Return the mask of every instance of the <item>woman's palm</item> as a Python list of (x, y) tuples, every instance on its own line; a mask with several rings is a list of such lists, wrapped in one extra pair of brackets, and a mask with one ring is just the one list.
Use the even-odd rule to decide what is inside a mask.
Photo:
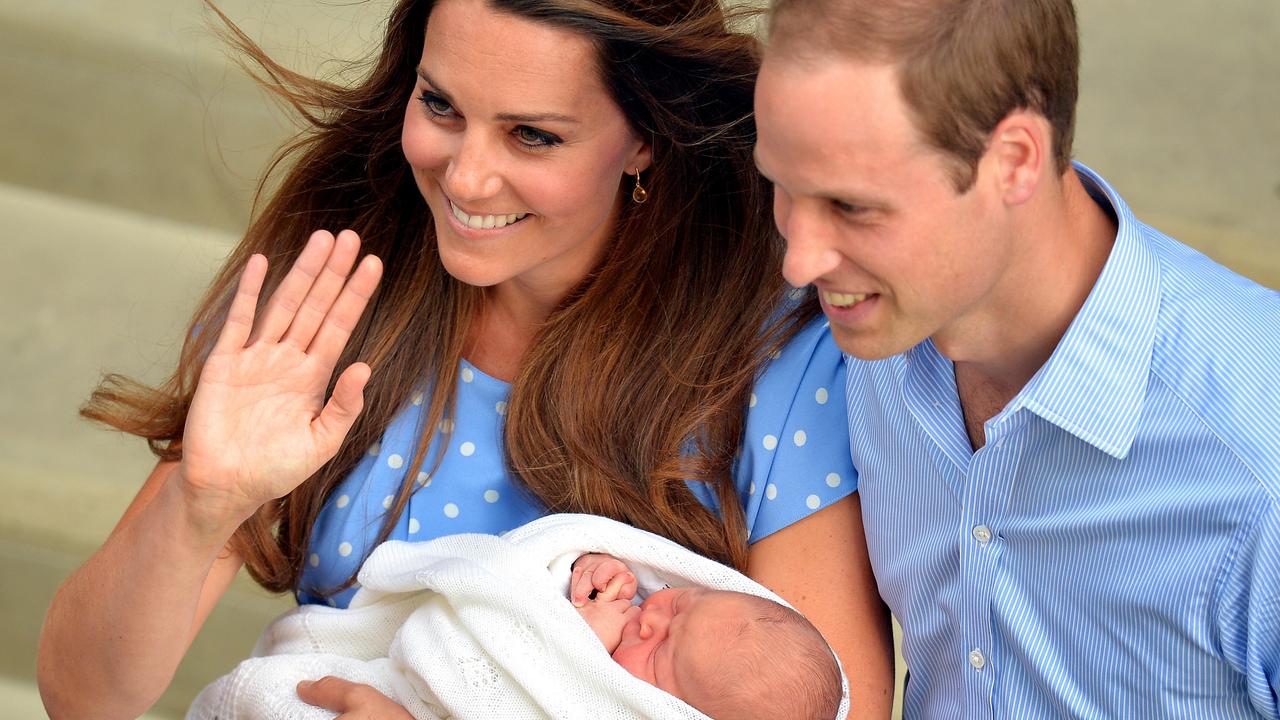
[(337, 237), (318, 231), (267, 304), (260, 319), (253, 316), (266, 267), (265, 259), (255, 255), (246, 266), (226, 323), (204, 367), (187, 417), (182, 464), (189, 490), (226, 511), (246, 516), (266, 501), (287, 494), (336, 454), (362, 407), (362, 391), (369, 375), (369, 366), (357, 362), (343, 371), (327, 404), (324, 396), (336, 363), (380, 276), (380, 263), (370, 255), (351, 273), (359, 243), (354, 233), (344, 232)]

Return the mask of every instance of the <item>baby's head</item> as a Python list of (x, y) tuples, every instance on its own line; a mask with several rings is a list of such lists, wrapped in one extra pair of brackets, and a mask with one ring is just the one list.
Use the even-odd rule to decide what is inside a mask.
[(800, 614), (780, 604), (747, 594), (694, 588), (672, 588), (651, 594), (623, 629), (621, 642), (611, 656), (633, 675), (678, 697), (711, 718), (803, 720), (829, 720), (835, 717), (842, 696), (841, 681), (837, 663), (822, 635)]

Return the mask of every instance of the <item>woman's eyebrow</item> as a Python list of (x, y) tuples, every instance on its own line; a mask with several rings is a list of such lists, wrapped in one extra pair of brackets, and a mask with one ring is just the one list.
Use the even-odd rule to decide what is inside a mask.
[(434, 92), (447, 101), (452, 103), (452, 99), (449, 93), (440, 87), (440, 84), (433, 80), (427, 72), (421, 65), (416, 68), (417, 75), (429, 85), (431, 86)]
[[(580, 120), (572, 116), (556, 113), (537, 113), (533, 114), (517, 113), (501, 113), (495, 116), (496, 120), (507, 122), (532, 123), (545, 122), (558, 122), (574, 124), (580, 124)], [(417, 66), (416, 73), (444, 99), (452, 103), (452, 99), (448, 92), (440, 88), (440, 84), (433, 80), (423, 67)]]
[(548, 121), (579, 124), (579, 120), (571, 116), (553, 113), (529, 114), (521, 114), (501, 113), (495, 116), (497, 120), (513, 122), (530, 123), (544, 122)]

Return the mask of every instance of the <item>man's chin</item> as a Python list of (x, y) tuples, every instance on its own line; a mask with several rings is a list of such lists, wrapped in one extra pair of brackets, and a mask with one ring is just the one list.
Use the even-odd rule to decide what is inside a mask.
[(905, 352), (918, 343), (908, 343), (896, 338), (890, 338), (878, 333), (854, 332), (833, 323), (830, 327), (836, 344), (843, 353), (859, 360), (868, 361), (879, 361)]

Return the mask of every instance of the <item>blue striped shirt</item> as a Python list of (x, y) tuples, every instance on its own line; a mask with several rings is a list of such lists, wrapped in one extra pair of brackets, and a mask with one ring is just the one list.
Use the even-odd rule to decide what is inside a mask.
[(1076, 165), (1094, 200), (1117, 215), (1119, 229), (1109, 259), (1083, 307), (1044, 366), (1003, 410), (985, 424), (987, 445), (973, 453), (963, 425), (952, 365), (928, 340), (901, 355), (872, 362), (847, 357), (851, 449), (859, 480), (869, 552), (882, 595), (904, 628), (903, 653), (911, 672), (904, 705), (906, 718), (1277, 718), (1280, 683), (1280, 306), (1280, 294), (1244, 279), (1138, 221), (1114, 190), (1089, 169)]

